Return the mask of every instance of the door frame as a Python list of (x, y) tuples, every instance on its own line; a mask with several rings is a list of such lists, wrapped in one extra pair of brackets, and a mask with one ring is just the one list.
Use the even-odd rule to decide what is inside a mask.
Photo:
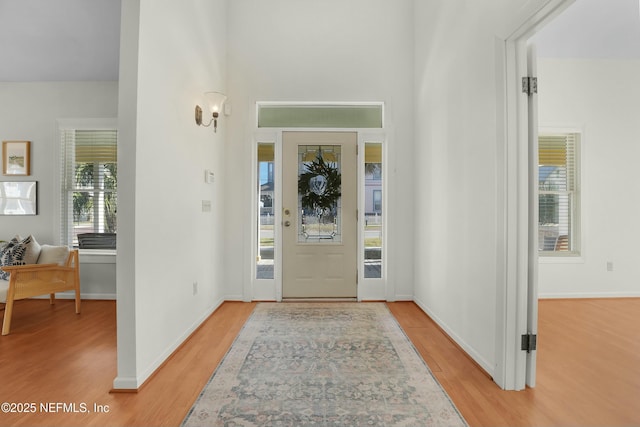
[(538, 254), (531, 243), (533, 231), (537, 231), (536, 204), (531, 202), (537, 197), (537, 178), (532, 172), (530, 150), (535, 149), (529, 142), (531, 126), (538, 126), (530, 122), (529, 111), (529, 98), (521, 92), (521, 78), (526, 76), (529, 63), (527, 56), (527, 40), (572, 4), (576, 0), (549, 0), (525, 19), (505, 38), (496, 42), (496, 48), (502, 58), (497, 65), (503, 72), (499, 73), (505, 85), (498, 85), (498, 96), (505, 121), (497, 124), (504, 134), (503, 144), (499, 147), (500, 205), (504, 207), (502, 244), (498, 251), (498, 271), (502, 272), (501, 284), (498, 288), (496, 335), (496, 368), (493, 380), (505, 390), (518, 390), (535, 386), (535, 351), (528, 353), (521, 350), (520, 337), (537, 328), (531, 322), (537, 322), (537, 268)]
[[(357, 287), (357, 301), (376, 300), (393, 300), (395, 295), (395, 287), (390, 284), (388, 255), (389, 251), (389, 242), (387, 235), (390, 214), (388, 204), (389, 172), (388, 140), (386, 129), (336, 128), (270, 128), (255, 130), (252, 135), (251, 152), (251, 173), (249, 197), (251, 197), (251, 220), (252, 226), (247, 247), (250, 251), (249, 260), (256, 260), (258, 255), (257, 241), (258, 233), (257, 217), (259, 206), (255, 193), (258, 180), (257, 163), (258, 165), (257, 148), (259, 143), (274, 143), (274, 177), (275, 183), (274, 194), (275, 200), (274, 207), (274, 279), (256, 279), (256, 262), (251, 263), (249, 280), (245, 283), (243, 300), (248, 301), (256, 300), (263, 301), (282, 301), (283, 297), (282, 256), (283, 232), (282, 221), (282, 188), (283, 132), (352, 132), (357, 134), (357, 202), (358, 210), (357, 243), (358, 282)], [(382, 277), (378, 279), (364, 278), (364, 242), (363, 236), (364, 213), (364, 155), (365, 143), (381, 143), (383, 160), (382, 173), (383, 178), (382, 195), (383, 216), (382, 221), (383, 232)]]

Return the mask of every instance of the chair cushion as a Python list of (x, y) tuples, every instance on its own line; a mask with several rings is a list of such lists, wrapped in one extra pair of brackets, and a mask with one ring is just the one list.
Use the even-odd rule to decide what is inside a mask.
[[(17, 237), (14, 237), (11, 241), (0, 250), (0, 267), (4, 266), (21, 265), (25, 264), (24, 257), (27, 251), (27, 244)], [(0, 279), (8, 281), (9, 275), (6, 271), (0, 270)]]
[(41, 246), (32, 235), (31, 235), (21, 241), (24, 245), (25, 243), (27, 247), (23, 260), (25, 264), (36, 264), (40, 254)]
[(46, 244), (41, 246), (40, 255), (38, 259), (37, 264), (54, 264), (65, 265), (68, 258), (69, 252), (69, 248), (65, 246), (60, 246), (46, 245)]

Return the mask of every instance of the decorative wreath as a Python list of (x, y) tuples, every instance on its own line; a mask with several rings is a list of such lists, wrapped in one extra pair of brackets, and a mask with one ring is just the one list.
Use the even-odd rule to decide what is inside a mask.
[(305, 165), (306, 171), (300, 174), (298, 182), (298, 191), (301, 196), (302, 207), (306, 209), (312, 209), (316, 211), (327, 211), (332, 209), (336, 204), (338, 199), (341, 195), (341, 175), (337, 168), (325, 162), (320, 153), (314, 162)]

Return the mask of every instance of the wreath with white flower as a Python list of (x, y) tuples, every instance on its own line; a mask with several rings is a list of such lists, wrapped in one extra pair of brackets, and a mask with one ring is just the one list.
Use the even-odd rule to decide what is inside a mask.
[(319, 214), (332, 210), (336, 205), (338, 200), (341, 195), (341, 175), (337, 167), (332, 166), (332, 164), (325, 162), (320, 153), (315, 160), (309, 164), (305, 165), (305, 172), (300, 174), (298, 182), (298, 191), (301, 196), (301, 203), (303, 208), (313, 210)]

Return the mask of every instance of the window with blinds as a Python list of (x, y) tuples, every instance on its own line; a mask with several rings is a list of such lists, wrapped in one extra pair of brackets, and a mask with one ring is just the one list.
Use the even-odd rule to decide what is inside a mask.
[(93, 130), (61, 129), (61, 236), (61, 243), (69, 246), (94, 249), (115, 249), (115, 237), (117, 229), (117, 130)]
[(541, 255), (576, 255), (580, 254), (579, 241), (579, 190), (578, 151), (579, 133), (563, 133), (559, 134), (539, 134), (538, 162), (539, 194), (539, 251)]

